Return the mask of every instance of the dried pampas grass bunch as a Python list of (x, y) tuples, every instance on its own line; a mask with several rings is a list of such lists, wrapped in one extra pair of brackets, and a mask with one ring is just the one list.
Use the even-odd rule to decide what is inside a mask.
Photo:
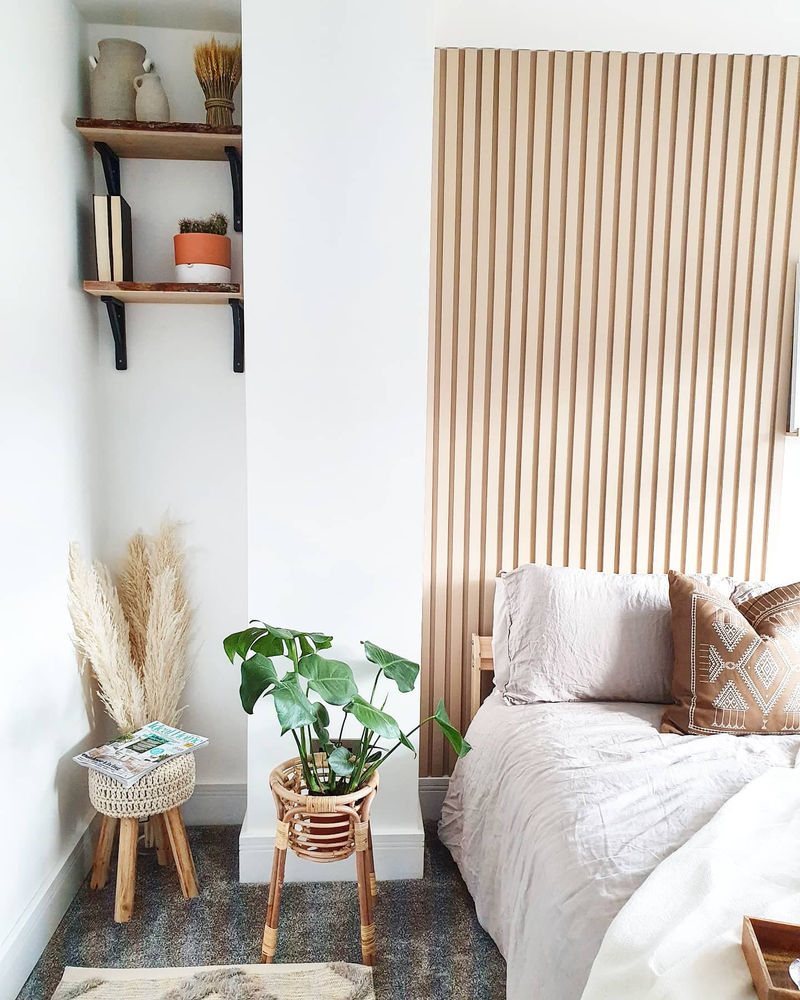
[(104, 566), (96, 561), (92, 566), (82, 560), (76, 543), (71, 543), (69, 553), (69, 591), (68, 604), (74, 627), (74, 643), (82, 662), (89, 663), (98, 683), (99, 694), (111, 718), (122, 733), (137, 729), (147, 721), (144, 694), (138, 670), (132, 655), (128, 623), (122, 611), (118, 595)]
[(234, 109), (233, 94), (241, 79), (241, 42), (234, 45), (225, 45), (218, 42), (213, 36), (209, 41), (196, 46), (194, 52), (194, 65), (196, 74), (206, 98), (207, 124), (213, 126), (229, 126), (233, 124), (233, 113)]
[(91, 567), (82, 560), (75, 542), (69, 548), (69, 608), (73, 623), (75, 647), (84, 663), (89, 664), (98, 682), (100, 697), (120, 732), (129, 732), (153, 720), (175, 725), (181, 714), (180, 701), (188, 676), (188, 646), (191, 612), (183, 579), (184, 553), (174, 521), (165, 520), (156, 539), (134, 534), (128, 544), (126, 560), (116, 587), (107, 568), (97, 561)]

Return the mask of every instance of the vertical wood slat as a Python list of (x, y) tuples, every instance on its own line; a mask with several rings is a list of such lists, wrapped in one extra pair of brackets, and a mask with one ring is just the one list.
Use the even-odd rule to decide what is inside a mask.
[[(469, 722), (470, 632), (490, 633), (495, 574), (530, 560), (614, 571), (661, 572), (671, 567), (757, 577), (766, 573), (770, 522), (778, 495), (791, 347), (793, 264), (798, 254), (800, 63), (796, 57), (471, 50), (437, 50), (434, 143), (427, 491), (422, 696), (426, 715), (443, 696), (456, 725)], [(439, 734), (422, 731), (421, 773), (448, 774), (453, 761)]]

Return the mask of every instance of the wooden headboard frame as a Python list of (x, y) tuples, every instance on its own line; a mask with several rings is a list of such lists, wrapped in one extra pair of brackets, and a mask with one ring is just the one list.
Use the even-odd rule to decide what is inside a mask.
[(474, 718), (482, 702), (490, 691), (494, 668), (491, 637), (472, 634), (472, 659), (470, 719)]

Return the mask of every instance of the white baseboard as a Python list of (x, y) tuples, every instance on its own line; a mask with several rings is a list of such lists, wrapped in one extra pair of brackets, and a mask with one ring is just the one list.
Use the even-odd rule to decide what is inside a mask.
[[(424, 855), (424, 830), (396, 833), (373, 830), (373, 846), (376, 874), (379, 881), (422, 878)], [(270, 880), (274, 843), (274, 836), (249, 829), (246, 818), (239, 838), (240, 883), (266, 883)], [(356, 877), (354, 856), (346, 860), (321, 865), (298, 857), (290, 851), (287, 856), (285, 878), (289, 882), (318, 881), (354, 881)]]
[(419, 798), (423, 819), (427, 821), (439, 821), (441, 814), (442, 806), (449, 784), (449, 777), (423, 777), (419, 779)]
[[(186, 824), (191, 826), (204, 825), (239, 825), (243, 823), (247, 805), (247, 792), (245, 783), (210, 783), (196, 785), (192, 798), (182, 807), (182, 813)], [(440, 818), (442, 804), (448, 788), (449, 778), (445, 777), (424, 777), (419, 779), (419, 797), (423, 819), (436, 821)]]
[[(210, 783), (196, 785), (192, 798), (181, 808), (186, 825), (192, 826), (203, 825), (239, 825), (243, 823), (247, 804), (246, 783)], [(424, 777), (419, 779), (419, 797), (423, 820), (439, 821), (442, 804), (448, 788), (449, 778), (445, 777)]]
[(240, 825), (245, 818), (247, 793), (245, 783), (211, 783), (196, 785), (193, 795), (181, 808), (185, 824), (190, 826), (207, 825)]
[(0, 1000), (14, 1000), (24, 984), (53, 934), (91, 866), (95, 841), (99, 827), (99, 819), (95, 817), (67, 851), (62, 863), (29, 903), (4, 941), (0, 945)]

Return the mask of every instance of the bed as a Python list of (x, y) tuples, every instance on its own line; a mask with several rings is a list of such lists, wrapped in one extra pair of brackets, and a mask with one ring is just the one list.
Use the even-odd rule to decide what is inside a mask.
[(800, 736), (689, 736), (659, 733), (664, 704), (594, 701), (508, 705), (496, 689), (481, 703), (493, 666), (490, 638), (475, 636), (473, 642), (473, 702), (477, 711), (466, 735), (474, 750), (456, 765), (443, 806), (439, 836), (451, 852), (474, 899), (478, 918), (497, 944), (508, 965), (507, 1000), (579, 1000), (605, 934), (618, 912), (660, 863), (704, 827), (730, 798), (772, 767), (791, 768), (800, 749)]

